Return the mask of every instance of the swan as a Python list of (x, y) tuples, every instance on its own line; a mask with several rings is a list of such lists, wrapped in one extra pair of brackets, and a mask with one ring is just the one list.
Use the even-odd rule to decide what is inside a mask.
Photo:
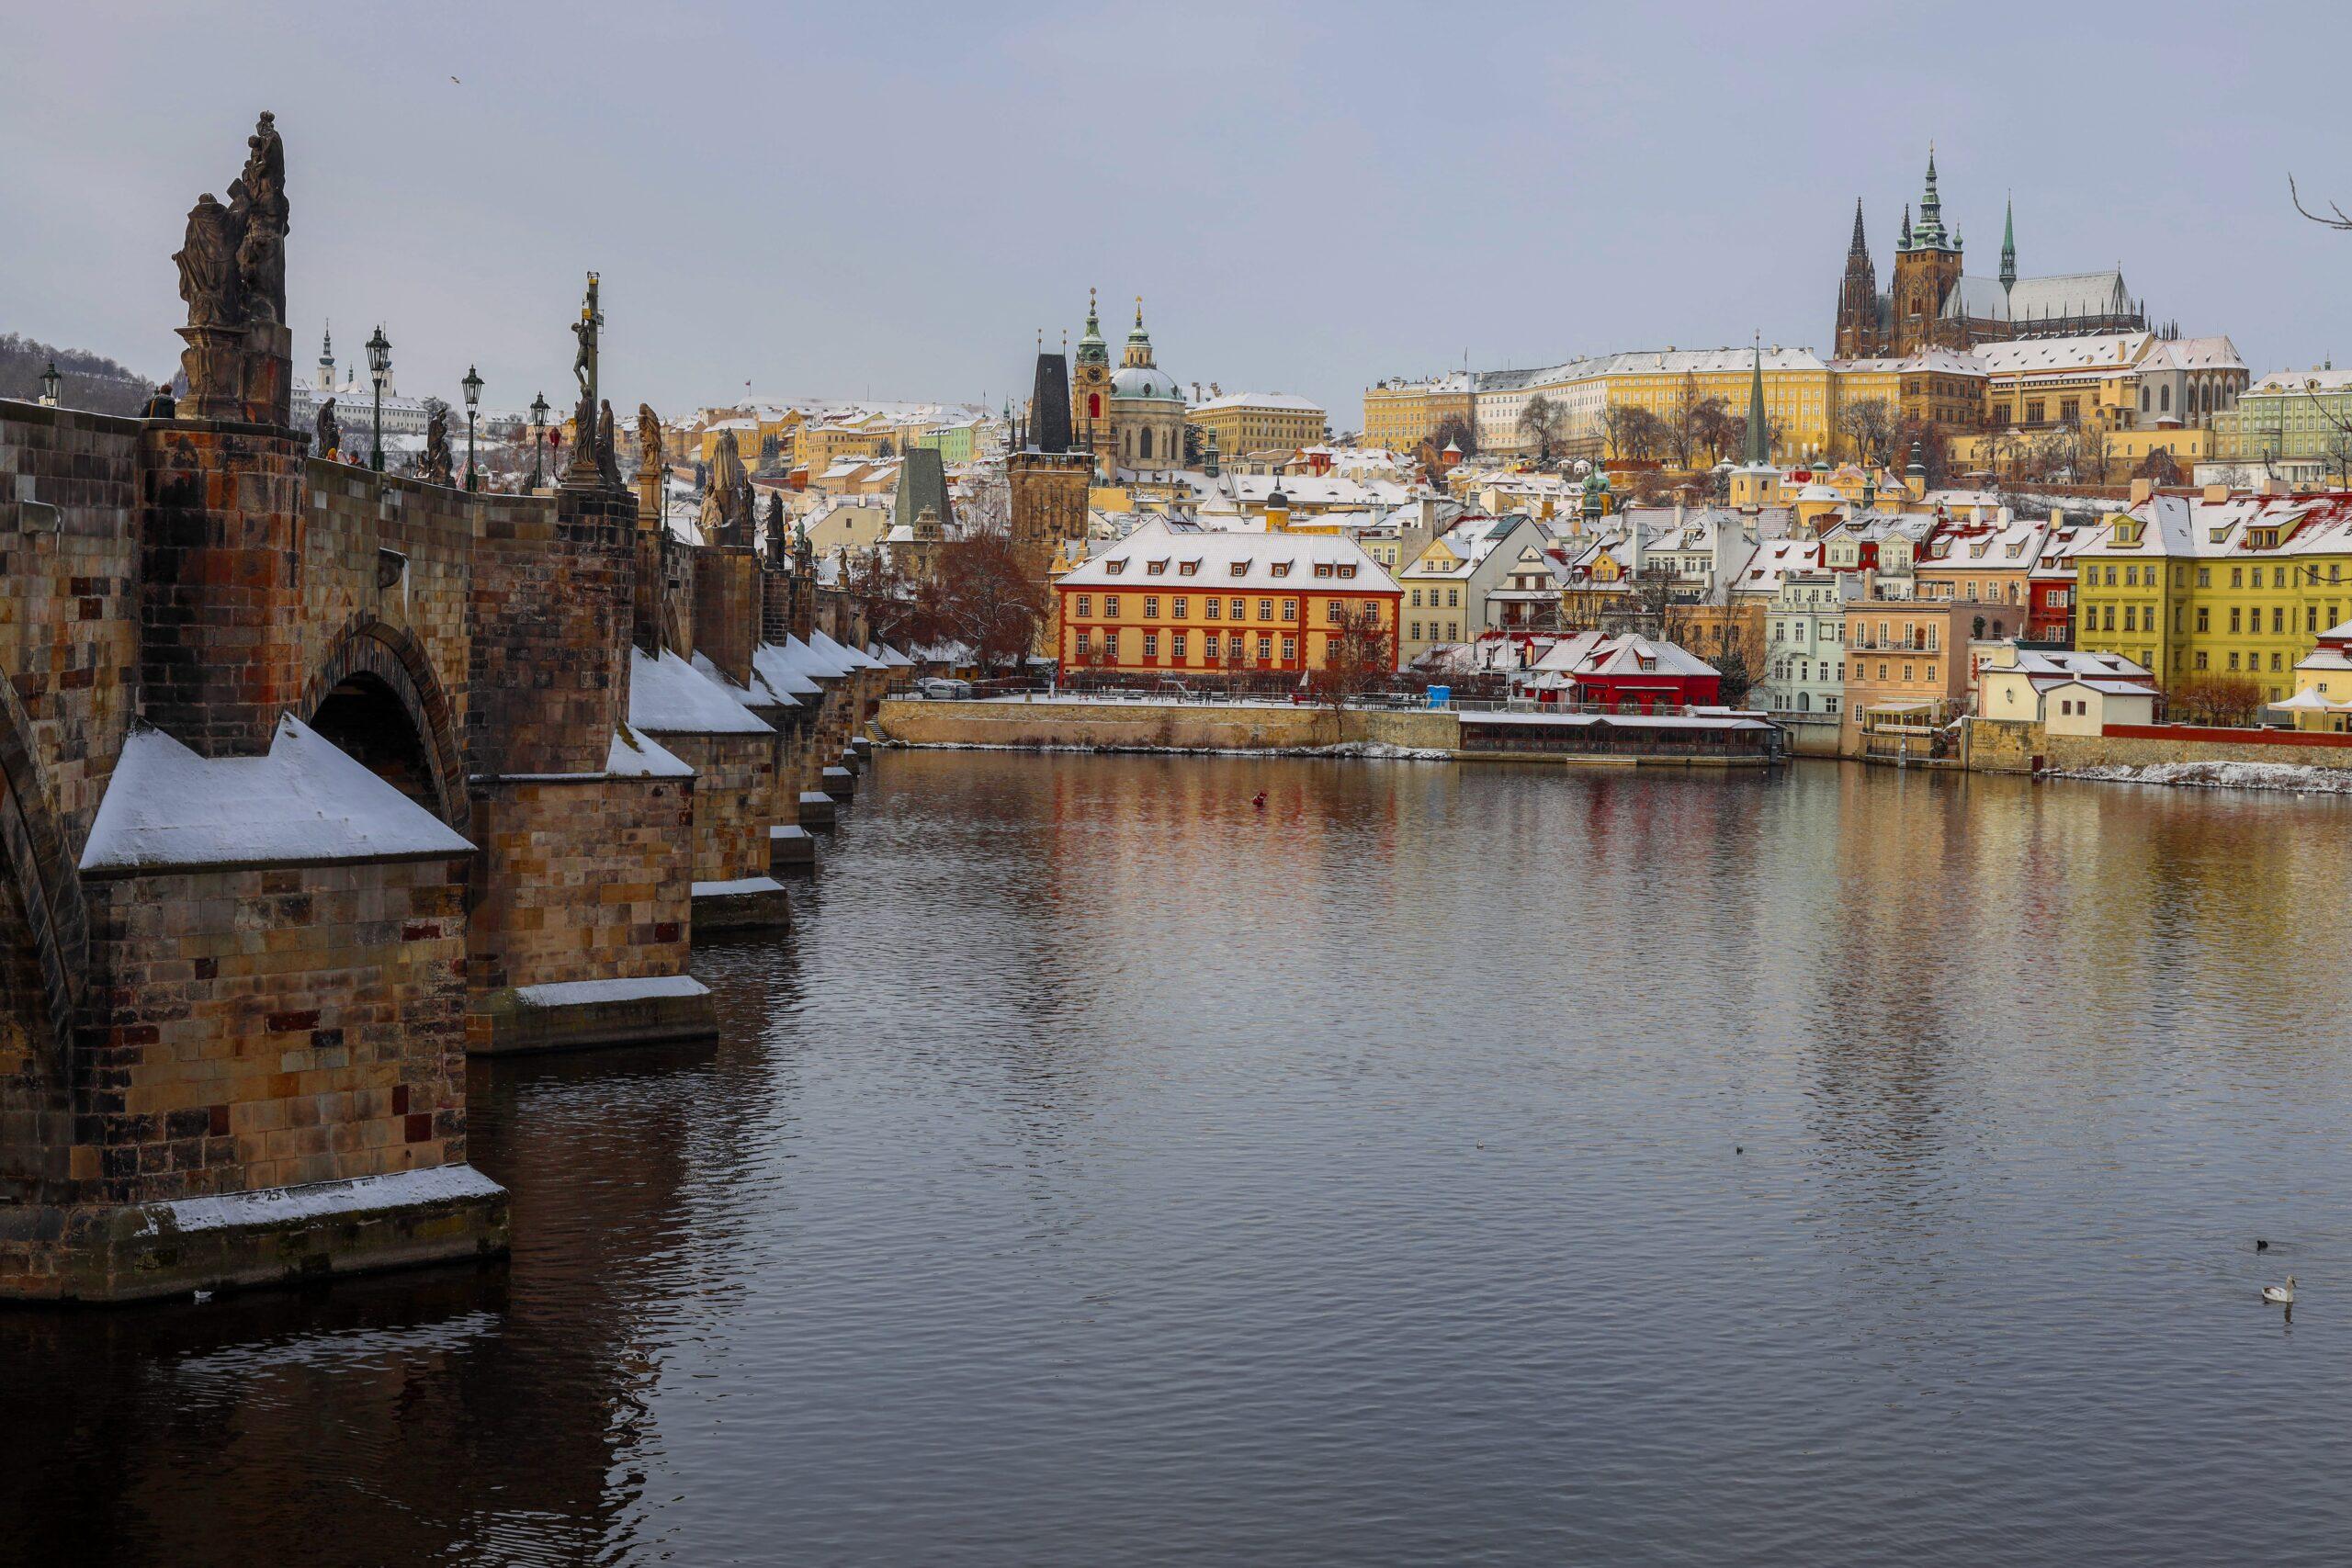
[(2290, 1275), (2283, 1286), (2273, 1285), (2263, 1287), (2261, 1293), (2263, 1300), (2267, 1303), (2282, 1304), (2291, 1304), (2296, 1301), (2295, 1277)]

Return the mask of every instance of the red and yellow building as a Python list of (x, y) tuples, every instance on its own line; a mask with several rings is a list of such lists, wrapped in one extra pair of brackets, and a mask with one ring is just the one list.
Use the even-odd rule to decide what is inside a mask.
[(1060, 577), (1055, 584), (1058, 613), (1057, 662), (1063, 670), (1203, 676), (1321, 671), (1330, 662), (1335, 646), (1360, 660), (1376, 644), (1382, 667), (1395, 668), (1400, 588), (1353, 540), (1340, 535), (1208, 531), (1157, 518)]

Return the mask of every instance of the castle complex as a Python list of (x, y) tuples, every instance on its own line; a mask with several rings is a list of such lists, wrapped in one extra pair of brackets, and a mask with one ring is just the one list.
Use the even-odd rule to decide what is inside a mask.
[(1932, 149), (1916, 226), (1906, 203), (1898, 239), (1891, 290), (1880, 293), (1859, 200), (1836, 311), (1833, 355), (1842, 360), (1905, 356), (1930, 347), (1965, 350), (1982, 343), (2148, 331), (2144, 303), (2130, 296), (2120, 270), (2023, 277), (2018, 276), (2012, 207), (2007, 213), (1998, 276), (1991, 278), (1965, 276), (1962, 236), (1943, 224)]

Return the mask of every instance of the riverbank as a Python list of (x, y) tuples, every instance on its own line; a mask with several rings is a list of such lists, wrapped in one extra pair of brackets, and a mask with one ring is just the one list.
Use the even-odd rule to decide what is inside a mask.
[(1411, 758), (1430, 760), (1530, 761), (1622, 766), (1744, 767), (1769, 765), (1783, 755), (1779, 728), (1755, 716), (1713, 712), (1642, 715), (1539, 711), (1463, 712), (1448, 709), (1365, 709), (1273, 703), (1142, 703), (1057, 697), (943, 702), (899, 698), (885, 700), (873, 726), (876, 736), (890, 744), (918, 748), (1189, 754)]

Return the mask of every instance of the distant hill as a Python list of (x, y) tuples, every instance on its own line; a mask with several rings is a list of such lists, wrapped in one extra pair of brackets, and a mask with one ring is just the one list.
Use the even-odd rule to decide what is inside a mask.
[(53, 359), (62, 379), (59, 401), (67, 407), (113, 414), (134, 415), (141, 411), (156, 382), (102, 355), (52, 346), (15, 333), (0, 334), (0, 397), (34, 400), (40, 396), (40, 377)]

